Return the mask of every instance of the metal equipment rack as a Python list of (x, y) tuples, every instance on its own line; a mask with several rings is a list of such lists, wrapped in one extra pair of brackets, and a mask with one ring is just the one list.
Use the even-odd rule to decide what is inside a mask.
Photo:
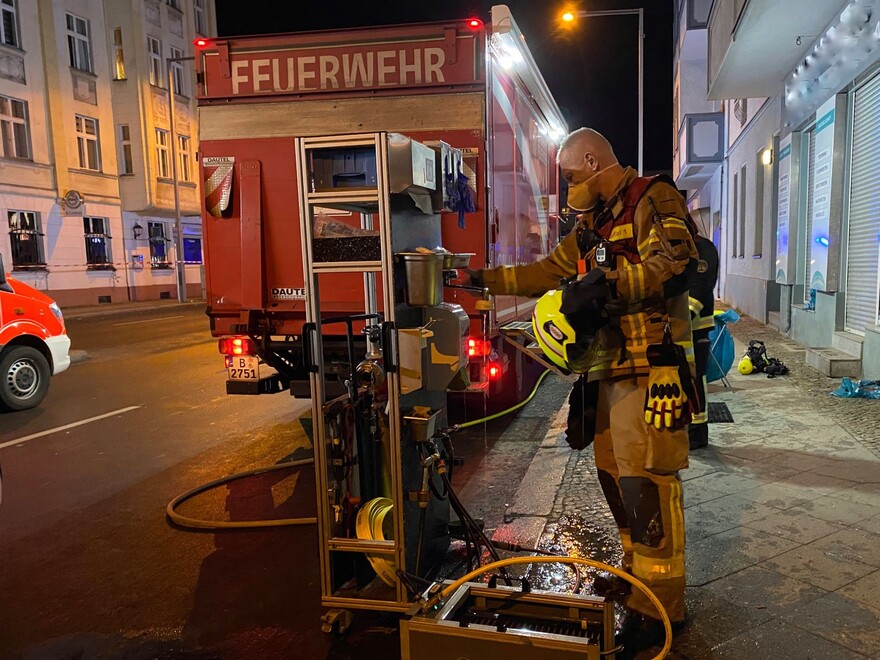
[[(407, 598), (404, 586), (398, 581), (393, 593), (381, 598), (367, 594), (345, 596), (333, 584), (333, 553), (355, 553), (385, 556), (403, 567), (405, 555), (402, 506), (392, 508), (393, 540), (371, 540), (334, 537), (330, 522), (334, 515), (328, 498), (330, 463), (325, 447), (328, 437), (324, 416), (326, 397), (321, 325), (322, 321), (320, 278), (325, 273), (364, 273), (365, 314), (378, 314), (375, 275), (380, 273), (383, 282), (391, 282), (393, 259), (391, 244), (389, 199), (386, 179), (388, 154), (385, 132), (331, 137), (302, 138), (296, 139), (301, 207), (301, 223), (306, 300), (306, 319), (312, 331), (303, 334), (309, 360), (314, 439), (322, 603), (328, 607), (393, 610), (405, 611)], [(354, 258), (318, 262), (314, 260), (314, 229), (315, 209), (321, 207), (362, 211), (362, 223), (379, 232), (381, 260), (360, 260)], [(359, 147), (373, 148), (376, 160), (376, 185), (368, 188), (342, 188), (329, 192), (313, 192), (311, 157), (317, 150), (344, 150)], [(393, 325), (395, 303), (391, 285), (382, 288), (382, 303), (384, 343), (383, 352), (388, 389), (388, 432), (391, 456), (400, 456), (399, 382), (394, 367)], [(401, 467), (398, 461), (391, 461), (391, 498), (396, 504), (403, 501)], [(377, 219), (377, 228), (366, 218), (372, 215)]]
[[(429, 440), (441, 407), (436, 396), (446, 396), (427, 387), (414, 393), (403, 387), (398, 354), (398, 324), (405, 330), (417, 328), (449, 311), (438, 307), (413, 305), (404, 295), (401, 266), (395, 266), (395, 249), (405, 251), (417, 245), (438, 245), (441, 224), (437, 213), (400, 210), (409, 201), (396, 178), (402, 163), (413, 176), (431, 170), (425, 180), (433, 182), (435, 161), (430, 148), (413, 144), (423, 151), (401, 158), (401, 135), (381, 132), (338, 136), (297, 138), (296, 143), (307, 323), (303, 327), (304, 360), (311, 386), (322, 604), (332, 610), (324, 617), (325, 629), (347, 626), (351, 608), (403, 612), (409, 607), (408, 594), (396, 571), (415, 572), (411, 566), (426, 565), (425, 554), (435, 555), (447, 546), (448, 503), (422, 500), (415, 484), (424, 469), (416, 439), (418, 423), (430, 423)], [(331, 208), (360, 214), (360, 227), (351, 240), (343, 238), (326, 249), (315, 229), (316, 216)], [(342, 316), (334, 308), (334, 279), (349, 273), (363, 273), (364, 303), (361, 312)], [(335, 324), (346, 327), (348, 355), (341, 377), (338, 365), (326, 362), (321, 331)], [(343, 406), (354, 402), (358, 418), (350, 423), (356, 429), (342, 437), (334, 406)], [(382, 509), (382, 537), (362, 534), (362, 517), (374, 524), (372, 505)], [(354, 154), (361, 159), (355, 180), (334, 174), (328, 191), (326, 174), (348, 165)], [(364, 385), (361, 380), (363, 363), (384, 377), (385, 387)], [(414, 536), (414, 519), (404, 517), (415, 508), (420, 526), (426, 507), (431, 534)], [(429, 420), (403, 418), (413, 406), (427, 404), (434, 410)], [(358, 330), (366, 336), (367, 356), (355, 356), (353, 335)], [(316, 185), (318, 169), (324, 185)], [(339, 383), (343, 381), (343, 395), (338, 397)], [(340, 444), (350, 449), (340, 453)]]

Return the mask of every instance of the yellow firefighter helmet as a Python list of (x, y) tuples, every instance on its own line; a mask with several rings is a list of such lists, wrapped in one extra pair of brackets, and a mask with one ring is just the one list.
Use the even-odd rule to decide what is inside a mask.
[(738, 365), (738, 372), (746, 376), (754, 372), (754, 366), (752, 361), (747, 354), (740, 361)]
[(560, 310), (562, 299), (562, 290), (554, 289), (544, 294), (536, 303), (532, 316), (532, 323), (534, 335), (539, 345), (548, 359), (562, 369), (573, 370), (569, 360), (569, 348), (574, 346), (576, 342), (576, 333)]

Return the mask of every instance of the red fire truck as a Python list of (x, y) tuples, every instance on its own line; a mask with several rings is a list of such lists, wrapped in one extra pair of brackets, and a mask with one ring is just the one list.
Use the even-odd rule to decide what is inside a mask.
[[(507, 6), (494, 6), (489, 24), (475, 18), (433, 23), (196, 41), (200, 146), (205, 205), (203, 214), (208, 310), (212, 331), (228, 361), (228, 393), (267, 393), (290, 389), (294, 395), (308, 396), (308, 379), (303, 367), (301, 338), (306, 308), (294, 139), (303, 137), (388, 131), (431, 145), (442, 141), (459, 151), (464, 175), (474, 196), (474, 210), (442, 211), (442, 246), (453, 253), (473, 253), (470, 268), (529, 263), (546, 255), (558, 241), (556, 146), (567, 126)], [(520, 352), (511, 351), (498, 336), (501, 325), (528, 318), (535, 301), (509, 296), (497, 297), (487, 325), (476, 308), (479, 297), (456, 288), (445, 288), (445, 300), (461, 305), (472, 319), (469, 343), (471, 389), (490, 395), (523, 388)], [(322, 291), (323, 309), (341, 314), (357, 313), (364, 289), (360, 276), (349, 274), (334, 291)], [(340, 167), (339, 176), (364, 177), (366, 169), (354, 156)]]

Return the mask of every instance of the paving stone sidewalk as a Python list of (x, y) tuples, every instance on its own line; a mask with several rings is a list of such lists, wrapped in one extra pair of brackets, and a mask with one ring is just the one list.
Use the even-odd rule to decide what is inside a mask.
[[(735, 422), (710, 425), (710, 446), (691, 453), (690, 469), (683, 471), (686, 527), (689, 627), (677, 636), (671, 657), (684, 659), (725, 658), (821, 659), (880, 658), (880, 401), (839, 399), (829, 396), (840, 380), (826, 378), (805, 364), (803, 348), (756, 321), (745, 317), (729, 327), (737, 342), (737, 357), (749, 339), (765, 340), (769, 354), (782, 360), (792, 370), (789, 376), (770, 379), (761, 374), (743, 376), (731, 369), (731, 389), (711, 385), (710, 401), (727, 403)], [(621, 557), (617, 534), (598, 485), (591, 451), (567, 453), (561, 434), (564, 423), (564, 407), (556, 417), (517, 494), (511, 525), (532, 529), (545, 521), (540, 547), (615, 562)], [(536, 587), (558, 589), (572, 583), (570, 572), (543, 566), (532, 572)]]

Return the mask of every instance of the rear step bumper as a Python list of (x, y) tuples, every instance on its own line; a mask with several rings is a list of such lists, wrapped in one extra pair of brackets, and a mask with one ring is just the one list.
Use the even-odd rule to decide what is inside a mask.
[(226, 390), (227, 394), (245, 395), (254, 395), (276, 393), (283, 391), (287, 388), (277, 373), (261, 378), (257, 381), (240, 381), (226, 380)]

